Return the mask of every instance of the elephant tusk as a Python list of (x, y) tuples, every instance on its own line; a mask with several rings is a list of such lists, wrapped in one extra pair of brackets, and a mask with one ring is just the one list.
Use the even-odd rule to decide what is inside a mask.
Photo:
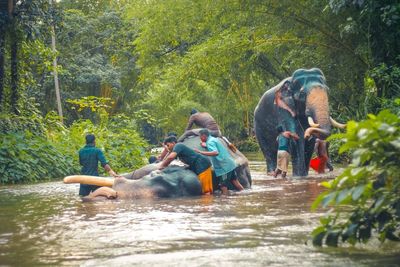
[(68, 184), (72, 183), (91, 184), (89, 185), (105, 186), (112, 187), (114, 183), (114, 179), (107, 178), (95, 176), (81, 175), (71, 175), (73, 176), (68, 176), (63, 179), (64, 183)]
[(308, 122), (311, 127), (318, 128), (319, 126), (319, 124), (314, 122), (313, 118), (310, 116), (308, 116)]
[(330, 121), (332, 125), (338, 128), (344, 129), (346, 126), (346, 124), (343, 124), (336, 121), (331, 117), (330, 116)]
[(326, 130), (320, 128), (310, 127), (309, 128), (308, 127), (304, 133), (304, 138), (307, 139), (314, 133), (312, 132), (317, 132), (322, 134), (326, 136), (330, 135), (328, 134), (330, 133)]

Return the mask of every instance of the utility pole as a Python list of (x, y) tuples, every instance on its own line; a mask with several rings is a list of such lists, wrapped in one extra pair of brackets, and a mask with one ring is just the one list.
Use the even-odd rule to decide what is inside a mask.
[[(63, 115), (61, 101), (59, 84), (57, 66), (56, 46), (55, 33), (55, 28), (53, 23), (51, 26), (52, 50), (54, 54), (53, 63), (53, 72), (55, 87), (56, 97), (58, 112), (60, 119), (61, 123), (63, 123)], [(49, 1), (53, 8), (53, 4), (54, 5), (52, 0)]]

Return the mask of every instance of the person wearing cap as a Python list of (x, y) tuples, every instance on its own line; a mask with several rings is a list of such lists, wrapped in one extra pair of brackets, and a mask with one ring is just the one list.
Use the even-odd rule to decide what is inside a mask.
[[(85, 136), (86, 144), (84, 147), (79, 150), (79, 161), (81, 166), (82, 166), (81, 170), (81, 174), (95, 176), (99, 176), (98, 167), (98, 162), (100, 162), (102, 167), (113, 177), (117, 177), (117, 174), (112, 170), (101, 149), (97, 148), (95, 145), (95, 136), (92, 134), (88, 134)], [(90, 194), (90, 192), (94, 191), (99, 187), (94, 185), (80, 184), (79, 195), (82, 196), (86, 196)]]
[(211, 158), (212, 165), (219, 184), (221, 190), (224, 195), (228, 194), (228, 185), (229, 181), (238, 191), (244, 190), (243, 186), (239, 182), (235, 170), (237, 166), (233, 158), (229, 153), (228, 149), (222, 144), (218, 138), (212, 137), (207, 129), (201, 129), (199, 133), (201, 141), (205, 142), (207, 151), (202, 151), (195, 148), (195, 152), (202, 154)]
[(221, 136), (221, 132), (219, 127), (215, 120), (209, 113), (205, 112), (200, 112), (196, 109), (192, 109), (190, 113), (190, 117), (186, 128), (184, 133), (180, 138), (179, 136), (178, 142), (181, 142), (186, 138), (193, 135), (198, 135), (199, 129), (193, 130), (192, 129), (192, 128), (194, 124), (198, 126), (199, 128), (203, 128), (208, 129), (209, 132), (211, 136), (217, 137)]
[(208, 157), (202, 155), (197, 153), (192, 149), (182, 143), (177, 143), (177, 140), (175, 136), (169, 136), (164, 140), (164, 144), (170, 153), (168, 155), (160, 164), (160, 169), (167, 167), (174, 159), (178, 158), (184, 163), (188, 165), (190, 170), (194, 172), (198, 177), (202, 187), (202, 194), (212, 194), (213, 190), (212, 181), (212, 174), (211, 163)]

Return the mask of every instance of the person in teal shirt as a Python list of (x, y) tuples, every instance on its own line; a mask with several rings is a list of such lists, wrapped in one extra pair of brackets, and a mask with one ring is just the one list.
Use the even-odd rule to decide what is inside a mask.
[(206, 147), (208, 151), (195, 150), (199, 153), (210, 157), (211, 159), (215, 174), (218, 180), (221, 190), (223, 194), (227, 194), (228, 190), (228, 183), (231, 182), (236, 189), (240, 191), (244, 189), (242, 185), (238, 181), (237, 176), (235, 170), (237, 166), (233, 158), (229, 153), (228, 149), (222, 144), (218, 138), (211, 136), (207, 129), (203, 129), (199, 131), (201, 141), (206, 143)]
[(278, 147), (277, 156), (277, 167), (273, 174), (275, 178), (280, 174), (281, 174), (282, 178), (286, 178), (290, 158), (289, 147), (290, 139), (293, 138), (294, 140), (298, 140), (299, 138), (297, 134), (289, 131), (284, 131), (284, 130), (281, 124), (277, 128), (278, 134), (279, 134), (277, 138)]
[[(100, 162), (102, 167), (108, 172), (111, 176), (116, 177), (117, 175), (111, 168), (106, 159), (103, 153), (100, 149), (95, 146), (95, 136), (92, 134), (87, 134), (85, 138), (86, 140), (86, 145), (79, 150), (79, 161), (81, 166), (82, 166), (81, 170), (81, 174), (86, 175), (95, 176), (99, 176), (98, 167), (98, 162)], [(93, 191), (100, 187), (86, 184), (80, 184), (79, 195), (84, 196), (88, 195)]]

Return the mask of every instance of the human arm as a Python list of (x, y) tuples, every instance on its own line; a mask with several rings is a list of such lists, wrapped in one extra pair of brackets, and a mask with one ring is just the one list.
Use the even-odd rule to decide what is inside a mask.
[(177, 157), (177, 153), (175, 152), (171, 152), (161, 163), (159, 169), (163, 169), (165, 168)]
[(185, 131), (187, 131), (191, 129), (194, 123), (194, 119), (195, 119), (194, 115), (191, 115), (188, 122), (187, 127), (186, 126)]
[(83, 164), (83, 160), (81, 156), (81, 154), (79, 151), (79, 162), (82, 167), (84, 163)]
[(101, 165), (104, 169), (106, 171), (110, 174), (110, 176), (116, 177), (118, 176), (116, 172), (112, 170), (112, 169), (108, 163), (105, 157), (103, 152), (99, 149), (97, 151), (97, 159), (100, 161)]
[(217, 156), (219, 154), (218, 151), (204, 151), (196, 149), (194, 149), (194, 151), (200, 154), (207, 156)]
[(116, 172), (112, 170), (109, 164), (104, 165), (103, 167), (110, 175), (111, 176), (116, 177), (118, 176)]
[(219, 155), (219, 151), (217, 145), (214, 141), (207, 139), (210, 141), (207, 141), (205, 146), (207, 149), (207, 151), (200, 150), (196, 149), (194, 149), (195, 151), (196, 152), (206, 156), (217, 156)]
[(282, 96), (281, 92), (279, 89), (275, 94), (275, 104), (283, 109), (287, 110), (292, 116), (293, 117), (297, 116), (296, 115), (296, 114), (283, 99)]
[(164, 148), (160, 155), (157, 157), (157, 161), (158, 160), (162, 161), (168, 154), (169, 153), (168, 149), (164, 146)]
[(298, 140), (299, 138), (299, 136), (295, 133), (293, 133), (289, 131), (286, 131), (282, 133), (283, 136), (287, 138), (293, 138), (294, 140)]

